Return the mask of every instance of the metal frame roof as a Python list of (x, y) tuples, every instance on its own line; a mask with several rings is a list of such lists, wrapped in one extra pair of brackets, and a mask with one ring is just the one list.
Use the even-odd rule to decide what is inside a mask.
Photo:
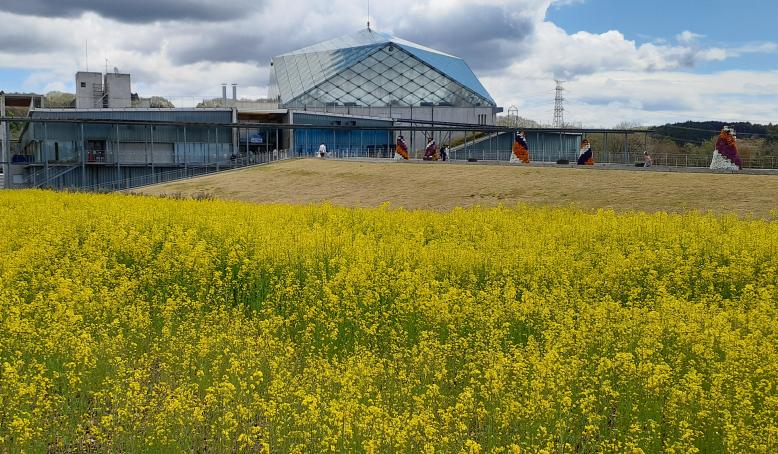
[(482, 98), (493, 107), (497, 104), (463, 59), (384, 33), (377, 32), (370, 29), (365, 29), (356, 33), (339, 37), (278, 56), (273, 59), (274, 82), (277, 86), (277, 92), (283, 104), (298, 98), (369, 57), (376, 52), (388, 46), (395, 46), (424, 64)]

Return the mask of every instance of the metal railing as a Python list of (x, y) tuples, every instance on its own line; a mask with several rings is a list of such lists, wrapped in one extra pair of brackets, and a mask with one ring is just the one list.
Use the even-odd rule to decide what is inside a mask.
[(214, 174), (232, 170), (267, 164), (291, 159), (289, 150), (275, 150), (275, 151), (257, 156), (237, 157), (229, 163), (217, 162), (182, 168), (170, 171), (154, 172), (150, 174), (135, 177), (125, 178), (78, 188), (78, 190), (88, 192), (109, 192), (136, 188)]
[[(387, 159), (392, 158), (395, 150), (393, 146), (386, 146), (382, 147), (372, 147), (368, 148), (352, 147), (339, 147), (327, 151), (327, 158), (344, 159)], [(320, 157), (318, 151), (311, 152), (309, 151), (296, 150), (295, 157)]]
[[(650, 154), (655, 167), (693, 168), (706, 168), (710, 166), (712, 155), (707, 156), (680, 154)], [(474, 160), (480, 162), (510, 162), (512, 151), (503, 149), (485, 150), (473, 150), (464, 148), (449, 151), (448, 159), (452, 161), (463, 161)], [(394, 155), (394, 147), (373, 149), (339, 148), (328, 152), (328, 157), (339, 159), (358, 159), (362, 158), (373, 159), (391, 159)], [(595, 153), (593, 158), (597, 164), (607, 164), (627, 166), (641, 166), (644, 162), (644, 152), (631, 150), (629, 152)], [(752, 169), (771, 170), (778, 169), (778, 156), (764, 156), (762, 157), (746, 157), (742, 159), (744, 169)], [(560, 157), (560, 152), (550, 151), (530, 151), (532, 162), (541, 163), (556, 163)], [(563, 154), (562, 158), (567, 160), (571, 164), (575, 164), (577, 153), (568, 152)], [(318, 157), (318, 153), (303, 153), (299, 151), (295, 154), (299, 157)], [(411, 153), (411, 159), (422, 159), (418, 151), (415, 156)]]
[[(682, 154), (676, 154), (650, 153), (651, 158), (654, 166), (673, 167), (706, 168), (710, 166), (712, 155), (712, 151), (710, 156)], [(601, 163), (636, 165), (644, 164), (644, 157), (643, 153), (630, 152), (627, 156), (626, 161), (623, 153), (599, 154), (595, 152), (594, 158), (596, 162)], [(778, 157), (772, 156), (764, 156), (760, 157), (746, 157), (742, 158), (743, 168), (748, 169), (778, 169)]]
[(35, 188), (45, 187), (48, 182), (55, 181), (65, 175), (79, 168), (78, 164), (70, 166), (60, 166), (48, 168), (43, 168), (29, 175), (25, 179), (25, 185)]

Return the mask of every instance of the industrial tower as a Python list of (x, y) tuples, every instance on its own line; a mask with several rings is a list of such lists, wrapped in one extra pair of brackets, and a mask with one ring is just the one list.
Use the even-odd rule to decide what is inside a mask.
[(562, 128), (565, 126), (564, 117), (564, 90), (563, 83), (566, 81), (559, 80), (555, 80), (556, 84), (556, 89), (555, 104), (553, 126), (557, 128)]

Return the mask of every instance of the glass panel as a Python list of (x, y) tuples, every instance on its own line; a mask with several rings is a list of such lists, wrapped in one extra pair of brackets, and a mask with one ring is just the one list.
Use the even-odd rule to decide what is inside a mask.
[[(429, 90), (423, 96), (430, 96), (429, 92), (449, 103), (460, 105), (496, 105), (473, 72), (462, 59), (384, 34), (366, 29), (354, 34), (340, 37), (274, 58), (274, 80), (270, 82), (275, 92), (275, 85), (283, 103), (288, 103), (294, 99), (296, 105), (304, 99), (318, 98), (302, 94), (333, 77), (344, 77), (353, 83), (355, 88), (335, 81), (335, 85), (342, 87), (349, 93), (369, 80), (381, 87), (380, 99), (389, 103), (395, 99), (394, 91), (396, 86), (404, 86), (411, 80), (418, 82), (412, 89), (417, 90), (422, 86)], [(381, 75), (385, 75), (388, 79), (397, 82), (390, 85)], [(343, 72), (349, 68), (353, 70), (349, 75)]]
[[(328, 65), (338, 60), (345, 61), (350, 59), (354, 50), (326, 52), (315, 55), (297, 55), (283, 59), (293, 59), (298, 77), (291, 80), (291, 92), (299, 93), (290, 107), (337, 105), (380, 106), (397, 105), (412, 105), (417, 106), (421, 103), (445, 104), (455, 106), (491, 105), (490, 100), (438, 72), (412, 56), (396, 48), (390, 53), (387, 47), (379, 50), (375, 50), (362, 61), (330, 77), (322, 78), (322, 73), (314, 74), (321, 64)], [(279, 89), (285, 85), (279, 82)], [(320, 89), (313, 89), (318, 85)]]

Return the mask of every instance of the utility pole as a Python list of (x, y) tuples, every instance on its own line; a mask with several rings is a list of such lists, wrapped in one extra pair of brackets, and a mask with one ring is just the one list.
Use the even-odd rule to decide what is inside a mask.
[(555, 80), (556, 84), (556, 90), (553, 126), (556, 128), (562, 128), (565, 126), (564, 117), (564, 100), (565, 102), (564, 93), (564, 89), (563, 85), (565, 81), (559, 80)]

